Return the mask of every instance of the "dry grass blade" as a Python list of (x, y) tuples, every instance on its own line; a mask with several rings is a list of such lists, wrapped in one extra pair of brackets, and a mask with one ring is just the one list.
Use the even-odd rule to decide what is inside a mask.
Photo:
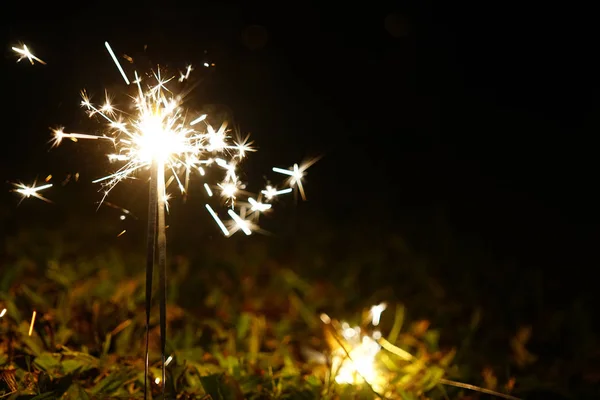
[(479, 392), (511, 400), (521, 400), (521, 399), (513, 396), (488, 389), (483, 388), (473, 385), (454, 381), (442, 378), (439, 382), (442, 384)]

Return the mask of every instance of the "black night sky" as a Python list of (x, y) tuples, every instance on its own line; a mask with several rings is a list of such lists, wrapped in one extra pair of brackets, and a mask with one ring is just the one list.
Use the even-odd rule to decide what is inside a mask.
[[(57, 176), (76, 170), (95, 178), (105, 172), (96, 144), (71, 144), (48, 152), (49, 127), (62, 125), (74, 131), (92, 126), (79, 106), (79, 91), (83, 88), (100, 95), (105, 87), (116, 93), (125, 86), (103, 44), (107, 39), (118, 54), (126, 54), (148, 68), (159, 64), (176, 71), (192, 63), (199, 83), (190, 101), (195, 108), (209, 105), (229, 111), (243, 132), (250, 132), (259, 149), (245, 164), (246, 178), (257, 186), (273, 164), (285, 167), (310, 156), (324, 155), (308, 172), (306, 184), (309, 202), (297, 204), (296, 216), (315, 216), (351, 229), (407, 232), (408, 240), (425, 251), (434, 243), (437, 229), (449, 229), (458, 241), (521, 269), (538, 268), (552, 278), (552, 294), (580, 293), (596, 286), (599, 203), (595, 138), (600, 127), (599, 99), (598, 26), (593, 9), (560, 8), (547, 2), (526, 6), (518, 2), (465, 2), (373, 2), (327, 6), (314, 2), (270, 2), (167, 4), (152, 6), (150, 2), (130, 7), (46, 5), (33, 11), (25, 2), (2, 6), (2, 119), (1, 182), (26, 181), (51, 173)], [(10, 216), (60, 207), (31, 199), (20, 204), (7, 183), (1, 200), (4, 214)], [(10, 45), (26, 42), (47, 65), (18, 63)], [(97, 188), (90, 185), (89, 195), (67, 186), (63, 189), (94, 214)], [(123, 189), (116, 197), (131, 207), (132, 195)], [(215, 63), (215, 68), (201, 68), (203, 62)], [(146, 194), (138, 183), (139, 198)]]
[[(110, 7), (93, 6), (74, 8), (55, 6), (28, 11), (28, 18), (13, 4), (3, 14), (5, 53), (3, 60), (3, 130), (2, 163), (3, 181), (30, 180), (53, 169), (59, 157), (48, 153), (48, 127), (62, 125), (75, 130), (84, 118), (78, 104), (81, 87), (97, 93), (105, 86), (118, 91), (121, 78), (103, 46), (103, 41), (151, 66), (159, 64), (175, 69), (208, 61), (217, 65), (209, 72), (198, 67), (199, 84), (194, 100), (200, 104), (226, 104), (243, 132), (251, 132), (261, 150), (248, 165), (256, 176), (270, 163), (283, 164), (321, 153), (325, 156), (309, 173), (310, 207), (349, 220), (359, 215), (377, 225), (386, 219), (402, 225), (402, 216), (413, 216), (435, 209), (443, 214), (454, 229), (481, 239), (503, 255), (559, 265), (587, 263), (597, 235), (597, 205), (594, 133), (597, 127), (597, 65), (593, 49), (597, 34), (585, 11), (554, 9), (549, 6), (531, 8), (421, 4), (417, 6), (388, 5), (334, 8), (298, 4), (293, 10), (265, 3), (242, 5), (197, 4), (196, 8), (147, 6), (119, 11)], [(16, 63), (9, 44), (27, 42), (47, 62), (47, 66)], [(78, 147), (60, 154), (60, 158), (83, 157), (95, 150)], [(14, 195), (2, 201), (14, 207)]]

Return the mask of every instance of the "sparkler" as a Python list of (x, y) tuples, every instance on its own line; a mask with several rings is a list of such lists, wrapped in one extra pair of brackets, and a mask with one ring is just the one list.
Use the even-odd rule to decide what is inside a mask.
[[(212, 188), (218, 187), (229, 209), (228, 214), (231, 219), (225, 224), (209, 204), (204, 205), (225, 236), (231, 236), (239, 229), (247, 235), (258, 229), (256, 224), (259, 214), (270, 210), (271, 204), (262, 204), (260, 195), (256, 200), (250, 196), (247, 203), (240, 201), (240, 195), (249, 195), (243, 191), (245, 187), (239, 179), (238, 166), (248, 153), (255, 151), (248, 137), (234, 139), (230, 137), (226, 121), (216, 130), (207, 121), (207, 115), (196, 113), (183, 107), (184, 96), (177, 93), (173, 87), (173, 77), (164, 78), (160, 69), (141, 76), (134, 70), (134, 80), (130, 81), (109, 44), (105, 42), (105, 46), (127, 85), (133, 84), (136, 93), (133, 97), (132, 112), (123, 112), (113, 106), (107, 93), (103, 106), (94, 104), (86, 92), (82, 91), (82, 106), (91, 118), (97, 116), (108, 123), (107, 133), (100, 135), (78, 133), (65, 133), (63, 128), (53, 129), (52, 147), (60, 145), (65, 138), (74, 141), (85, 139), (110, 141), (114, 150), (107, 155), (110, 161), (122, 163), (115, 172), (94, 181), (102, 184), (104, 195), (100, 204), (117, 184), (133, 176), (142, 170), (150, 169), (146, 275), (146, 347), (144, 392), (146, 396), (149, 363), (148, 350), (153, 267), (157, 263), (159, 268), (160, 325), (163, 396), (165, 391), (166, 303), (166, 238), (165, 215), (168, 195), (166, 189), (174, 181), (180, 192), (185, 195), (192, 175), (198, 172), (200, 176), (205, 176), (205, 168), (216, 168), (223, 172), (224, 178)], [(300, 189), (301, 195), (305, 198), (302, 180), (305, 170), (317, 160), (299, 166), (295, 163), (292, 170), (274, 169), (274, 171), (289, 175), (288, 183), (292, 187), (278, 190), (270, 186), (261, 192), (267, 201), (273, 200), (276, 196), (291, 192), (294, 185)], [(22, 195), (42, 198), (36, 192), (50, 186), (34, 188), (22, 186)], [(180, 75), (178, 81), (182, 83), (188, 79), (193, 68), (188, 66), (185, 73)], [(207, 194), (212, 198), (213, 192), (208, 184), (203, 183)]]
[[(384, 303), (370, 307), (368, 321), (363, 319), (376, 329), (368, 329), (367, 327), (351, 326), (346, 322), (339, 322), (330, 318), (327, 314), (321, 314), (320, 319), (325, 325), (329, 343), (332, 349), (331, 354), (331, 368), (335, 375), (334, 379), (339, 384), (359, 385), (366, 383), (379, 398), (390, 398), (387, 394), (394, 385), (389, 379), (395, 379), (397, 383), (405, 378), (398, 380), (397, 372), (392, 373), (389, 369), (390, 365), (397, 369), (396, 361), (391, 361), (387, 355), (393, 355), (405, 363), (410, 363), (409, 367), (405, 368), (406, 372), (414, 374), (420, 369), (427, 368), (423, 358), (419, 359), (409, 352), (397, 346), (385, 339), (377, 328), (380, 322), (381, 314), (388, 306)], [(437, 383), (447, 385), (488, 394), (510, 400), (521, 400), (516, 397), (485, 388), (450, 380), (444, 377), (439, 377)], [(387, 392), (383, 396), (381, 392)]]
[[(375, 330), (369, 335), (365, 330), (358, 326), (351, 327), (347, 322), (332, 321), (326, 314), (321, 314), (321, 321), (333, 329), (332, 333), (336, 343), (335, 348), (332, 353), (332, 370), (336, 372), (335, 381), (340, 384), (356, 384), (367, 383), (374, 391), (379, 392), (385, 387), (385, 381), (377, 365), (377, 357), (382, 347), (379, 342), (381, 338), (381, 331)], [(375, 327), (379, 322), (381, 305), (371, 307), (371, 322)]]

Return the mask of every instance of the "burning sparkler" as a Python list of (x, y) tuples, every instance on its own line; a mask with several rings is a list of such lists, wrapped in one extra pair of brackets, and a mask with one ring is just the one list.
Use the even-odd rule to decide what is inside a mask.
[[(108, 123), (107, 133), (100, 135), (78, 133), (65, 133), (63, 128), (54, 129), (52, 144), (58, 147), (66, 138), (75, 141), (80, 139), (109, 140), (113, 151), (107, 155), (110, 161), (122, 163), (119, 169), (106, 176), (95, 180), (103, 185), (104, 196), (100, 204), (117, 184), (133, 176), (141, 170), (150, 169), (149, 218), (147, 235), (146, 296), (146, 323), (148, 335), (154, 262), (158, 260), (160, 288), (160, 325), (163, 372), (162, 379), (164, 392), (165, 371), (166, 291), (166, 240), (165, 213), (168, 197), (167, 188), (173, 181), (185, 196), (192, 175), (198, 172), (200, 176), (205, 176), (205, 168), (216, 168), (223, 172), (223, 179), (215, 185), (203, 184), (209, 197), (214, 196), (210, 186), (220, 188), (221, 196), (229, 206), (228, 213), (231, 220), (225, 224), (210, 205), (206, 203), (206, 208), (225, 236), (230, 236), (239, 230), (248, 235), (258, 228), (256, 223), (259, 214), (270, 210), (271, 204), (261, 203), (261, 196), (256, 200), (250, 196), (247, 203), (239, 200), (242, 195), (251, 196), (243, 190), (245, 186), (239, 179), (238, 166), (248, 153), (255, 151), (248, 139), (232, 139), (224, 121), (217, 130), (207, 122), (207, 116), (183, 108), (183, 97), (172, 86), (174, 77), (163, 77), (161, 68), (141, 76), (134, 70), (134, 80), (130, 81), (110, 46), (106, 41), (105, 46), (127, 85), (133, 84), (135, 88), (132, 107), (134, 111), (126, 113), (115, 108), (107, 95), (103, 105), (96, 105), (83, 90), (81, 103), (90, 117), (97, 116)], [(288, 182), (291, 188), (278, 190), (269, 186), (262, 192), (267, 202), (280, 194), (287, 193), (297, 186), (305, 199), (302, 178), (305, 170), (317, 160), (299, 166), (295, 163), (292, 170), (273, 169), (290, 176)], [(23, 185), (21, 193), (28, 197), (49, 186), (33, 189)], [(188, 79), (193, 68), (188, 65), (184, 74), (180, 73), (179, 83)], [(148, 375), (148, 347), (146, 347), (146, 379)]]
[[(117, 171), (94, 181), (103, 183), (104, 197), (120, 182), (133, 176), (138, 170), (150, 168), (155, 169), (157, 178), (161, 180), (159, 192), (152, 196), (158, 198), (158, 208), (165, 208), (166, 188), (170, 182), (175, 181), (181, 193), (186, 194), (191, 174), (196, 171), (204, 176), (204, 168), (218, 166), (225, 172), (223, 180), (216, 185), (221, 190), (221, 195), (233, 208), (243, 186), (239, 180), (237, 170), (240, 161), (246, 157), (247, 153), (255, 151), (247, 135), (244, 139), (232, 140), (228, 134), (226, 121), (216, 130), (206, 121), (207, 115), (203, 114), (187, 120), (187, 115), (195, 115), (182, 107), (183, 98), (175, 94), (168, 85), (174, 77), (163, 78), (159, 69), (145, 76), (151, 82), (145, 85), (141, 76), (134, 71), (136, 92), (133, 105), (136, 111), (133, 117), (116, 109), (111, 103), (107, 95), (104, 105), (95, 105), (85, 91), (82, 92), (82, 105), (90, 116), (99, 116), (108, 123), (108, 133), (100, 135), (78, 133), (65, 133), (62, 127), (53, 130), (52, 146), (59, 146), (65, 138), (74, 141), (81, 139), (101, 139), (111, 141), (115, 151), (107, 155), (110, 160), (124, 163)], [(290, 170), (272, 168), (276, 172), (288, 175), (289, 188), (278, 190), (270, 186), (262, 191), (267, 202), (279, 195), (291, 192), (297, 186), (304, 200), (305, 196), (302, 179), (307, 168), (314, 163), (316, 159), (300, 165), (296, 164)], [(248, 224), (234, 211), (230, 210), (229, 215), (236, 227), (233, 231), (241, 230), (249, 236), (252, 224)], [(104, 43), (127, 85), (130, 81), (109, 44)], [(269, 209), (269, 204), (252, 204), (253, 219), (256, 220), (259, 214)], [(207, 208), (225, 235), (230, 236), (233, 232), (222, 228), (224, 224), (212, 208)], [(183, 82), (189, 78), (192, 68), (188, 66), (185, 74), (181, 74), (179, 81)], [(213, 192), (208, 184), (203, 183), (208, 195), (212, 198)], [(165, 184), (165, 173), (171, 174), (171, 179)]]
[[(327, 314), (321, 314), (321, 319), (326, 328), (325, 332), (331, 349), (331, 366), (335, 382), (342, 385), (357, 385), (366, 384), (381, 398), (394, 398), (395, 389), (412, 385), (418, 382), (422, 385), (432, 388), (436, 383), (484, 393), (510, 400), (520, 400), (513, 396), (488, 389), (447, 379), (445, 375), (445, 369), (456, 352), (452, 351), (442, 355), (438, 351), (438, 360), (431, 355), (421, 356), (416, 356), (385, 339), (377, 328), (380, 324), (381, 314), (387, 307), (385, 302), (371, 307), (367, 314), (368, 318), (363, 320), (366, 326), (352, 326), (346, 322), (331, 319)], [(402, 312), (397, 311), (393, 330), (398, 329), (391, 336), (397, 339), (400, 327)], [(411, 340), (414, 346), (417, 341), (413, 336)], [(424, 378), (433, 379), (429, 381)]]
[[(322, 314), (321, 319), (324, 323), (332, 328), (333, 343), (332, 360), (332, 370), (335, 374), (335, 381), (340, 384), (355, 384), (367, 383), (376, 391), (382, 391), (385, 385), (385, 379), (378, 367), (377, 357), (382, 347), (378, 342), (381, 337), (381, 331), (375, 330), (369, 334), (366, 329), (356, 326), (351, 327), (347, 322), (332, 321), (326, 314)], [(374, 306), (371, 310), (372, 317), (371, 322), (375, 327), (379, 322), (380, 313), (373, 313), (373, 309), (381, 306)]]

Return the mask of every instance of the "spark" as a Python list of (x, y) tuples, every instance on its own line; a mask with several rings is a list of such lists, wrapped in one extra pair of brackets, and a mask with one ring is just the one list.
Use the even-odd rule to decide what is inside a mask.
[(13, 183), (11, 184), (17, 188), (12, 191), (18, 193), (22, 196), (21, 202), (24, 198), (34, 197), (49, 203), (52, 202), (38, 193), (41, 191), (47, 189), (53, 186), (53, 184), (46, 184), (41, 186), (37, 186), (35, 181), (30, 187), (22, 183)]
[(7, 309), (5, 307), (0, 313), (0, 318), (5, 317), (3, 316), (7, 313)]
[(56, 129), (52, 129), (53, 134), (53, 138), (51, 139), (52, 147), (56, 147), (60, 145), (63, 139), (67, 138), (75, 142), (79, 139), (94, 139), (92, 140), (101, 139), (105, 139), (112, 140), (114, 139), (104, 136), (100, 136), (87, 134), (73, 133), (66, 133), (62, 130), (65, 128), (58, 128)]
[(278, 190), (274, 187), (268, 185), (265, 190), (262, 190), (261, 193), (265, 195), (266, 199), (269, 200), (273, 199), (273, 198), (282, 194), (290, 193), (294, 190), (292, 188), (288, 188), (280, 190)]
[(218, 185), (221, 189), (222, 192), (221, 195), (231, 201), (233, 205), (236, 198), (236, 194), (238, 190), (238, 188), (236, 182), (226, 182), (224, 183), (219, 183)]
[(205, 120), (207, 116), (208, 115), (204, 114), (202, 115), (190, 122), (191, 127), (192, 126), (200, 122)]
[(226, 139), (229, 138), (225, 135), (227, 124), (227, 122), (223, 122), (221, 126), (218, 131), (215, 131), (213, 127), (209, 125), (207, 126), (208, 132), (208, 143), (207, 150), (211, 152), (220, 152), (227, 148), (227, 143)]
[(33, 311), (32, 318), (30, 324), (28, 335), (31, 336), (32, 334), (35, 322), (37, 313), (36, 311)]
[(21, 49), (14, 47), (11, 49), (20, 55), (20, 58), (16, 61), (19, 62), (26, 57), (29, 60), (32, 65), (34, 64), (34, 60), (44, 65), (47, 65), (44, 61), (33, 55), (26, 45), (24, 45)]
[(254, 152), (257, 150), (250, 146), (254, 143), (250, 141), (249, 140), (249, 135), (247, 135), (243, 140), (239, 140), (235, 142), (233, 148), (238, 151), (238, 155), (241, 159), (242, 158), (246, 155), (246, 152)]
[(206, 191), (209, 196), (210, 197), (214, 196), (213, 195), (212, 191), (207, 183), (204, 183), (204, 187)]
[(186, 69), (186, 73), (185, 74), (181, 73), (180, 75), (179, 82), (183, 82), (184, 80), (188, 79), (191, 72), (193, 70), (192, 65), (188, 65)]
[(121, 237), (122, 235), (126, 233), (126, 230), (124, 230), (120, 232), (117, 236), (117, 237)]
[(219, 158), (215, 160), (216, 164), (226, 170), (226, 175), (224, 181), (225, 182), (229, 182), (234, 183), (237, 188), (237, 186), (236, 182), (239, 180), (237, 180), (236, 169), (236, 164), (232, 162), (227, 163), (226, 161), (220, 158)]
[(162, 197), (162, 202), (164, 203), (166, 211), (169, 212), (169, 200), (171, 199), (171, 195), (167, 193), (164, 193)]
[(290, 169), (284, 169), (276, 167), (273, 167), (273, 171), (282, 174), (289, 176), (288, 181), (289, 186), (293, 187), (297, 186), (300, 192), (302, 198), (305, 202), (306, 197), (302, 182), (306, 170), (320, 159), (320, 157), (309, 160), (300, 166), (298, 164), (294, 164)]
[(206, 204), (206, 207), (209, 212), (217, 224), (224, 234), (225, 236), (229, 236), (230, 234), (228, 230), (221, 220), (215, 212), (210, 205)]
[(114, 209), (119, 211), (121, 214), (119, 218), (122, 220), (124, 220), (129, 216), (137, 220), (138, 218), (129, 210), (112, 203), (105, 200), (102, 204), (106, 206)]
[(248, 200), (252, 207), (251, 210), (252, 211), (264, 212), (270, 209), (272, 206), (271, 204), (267, 204), (261, 203), (255, 200), (251, 197), (249, 197)]
[(121, 66), (109, 43), (106, 40), (105, 45), (105, 46), (112, 58), (123, 78), (127, 85), (131, 84), (130, 83), (130, 82), (124, 71)]
[(227, 211), (229, 212), (228, 213), (232, 218), (235, 222), (236, 226), (243, 231), (246, 235), (250, 235), (252, 232), (249, 223), (250, 222), (243, 219), (232, 210), (231, 209)]

